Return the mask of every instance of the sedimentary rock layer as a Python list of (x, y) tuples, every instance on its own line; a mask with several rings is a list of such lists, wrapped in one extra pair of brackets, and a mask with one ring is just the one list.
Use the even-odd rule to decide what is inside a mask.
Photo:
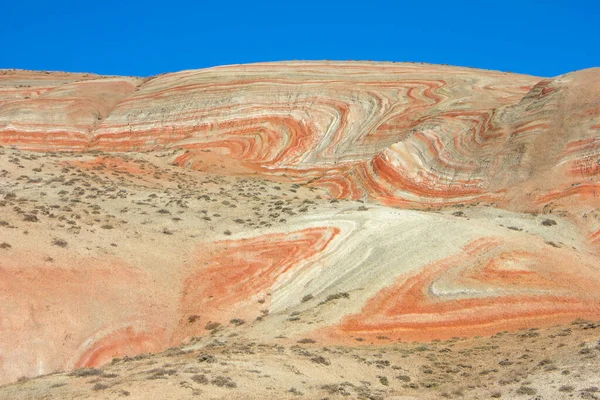
[(600, 318), (600, 145), (600, 69), (583, 70), (552, 79), (435, 65), (349, 62), (296, 62), (232, 66), (167, 74), (147, 79), (7, 70), (0, 73), (0, 291), (0, 383), (30, 375), (103, 364), (114, 358), (159, 351), (206, 334), (225, 339), (233, 330), (244, 339), (263, 341), (308, 338), (324, 343), (364, 343), (440, 339), (567, 322), (577, 318)]
[(102, 78), (55, 87), (32, 99), (7, 102), (0, 107), (0, 142), (26, 148), (95, 149), (115, 151), (181, 149), (186, 151), (175, 159), (176, 164), (198, 170), (240, 175), (259, 175), (296, 182), (309, 182), (329, 189), (333, 197), (368, 198), (393, 206), (441, 205), (450, 203), (511, 201), (505, 194), (511, 188), (539, 178), (539, 190), (552, 191), (554, 182), (569, 186), (596, 176), (597, 138), (600, 126), (598, 104), (599, 70), (587, 70), (551, 79), (433, 65), (356, 63), (280, 63), (225, 67), (163, 75), (150, 80), (134, 91), (135, 79)]
[(360, 198), (367, 196), (391, 203), (455, 202), (490, 197), (486, 191), (484, 165), (506, 138), (485, 136), (496, 108), (518, 102), (540, 79), (531, 77), (440, 66), (351, 63), (283, 63), (227, 67), (197, 71), (189, 71), (157, 77), (141, 87), (139, 91), (119, 105), (94, 133), (94, 147), (105, 150), (152, 150), (170, 148), (187, 150), (174, 161), (179, 165), (204, 171), (216, 171), (242, 175), (257, 174), (295, 182), (308, 182), (329, 188), (333, 197)]
[(29, 73), (22, 71), (4, 71), (0, 76), (0, 143), (6, 145), (15, 145), (19, 147), (44, 151), (57, 150), (86, 150), (92, 138), (92, 133), (101, 120), (106, 117), (117, 104), (134, 91), (140, 80), (136, 78), (103, 78), (86, 74), (51, 74)]

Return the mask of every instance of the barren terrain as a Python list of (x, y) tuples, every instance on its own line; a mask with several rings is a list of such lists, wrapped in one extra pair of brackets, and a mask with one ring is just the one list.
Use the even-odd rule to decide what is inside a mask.
[(0, 398), (184, 398), (194, 395), (209, 398), (600, 398), (600, 324), (600, 200), (600, 69), (583, 70), (551, 79), (489, 71), (422, 64), (297, 62), (222, 67), (142, 78), (9, 70), (0, 70), (0, 385)]

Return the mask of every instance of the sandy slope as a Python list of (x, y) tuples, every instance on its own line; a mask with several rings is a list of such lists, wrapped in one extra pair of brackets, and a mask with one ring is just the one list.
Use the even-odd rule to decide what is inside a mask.
[(237, 334), (239, 327), (232, 326), (196, 340), (194, 344), (176, 347), (157, 355), (142, 355), (132, 358), (116, 359), (110, 364), (99, 369), (80, 369), (73, 372), (48, 375), (32, 380), (23, 380), (0, 388), (0, 399), (61, 399), (65, 398), (132, 399), (193, 398), (220, 399), (397, 399), (488, 399), (493, 398), (516, 399), (600, 399), (600, 385), (597, 337), (600, 325), (582, 321), (555, 328), (523, 330), (513, 333), (499, 333), (491, 337), (462, 339), (458, 338), (428, 343), (403, 343), (355, 346), (323, 346), (319, 343), (298, 343), (282, 338), (269, 344), (240, 338)]

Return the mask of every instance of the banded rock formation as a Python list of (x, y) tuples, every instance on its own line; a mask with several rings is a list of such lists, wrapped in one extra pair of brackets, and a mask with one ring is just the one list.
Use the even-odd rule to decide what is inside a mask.
[(324, 343), (362, 343), (403, 340), (426, 340), (475, 335), (600, 317), (600, 222), (598, 194), (600, 182), (600, 69), (583, 70), (552, 79), (445, 66), (382, 63), (299, 62), (232, 66), (168, 74), (148, 79), (3, 70), (0, 76), (0, 142), (2, 146), (0, 228), (0, 322), (0, 382), (53, 371), (100, 365), (114, 358), (164, 350), (196, 336), (225, 334), (231, 328), (247, 339), (268, 341), (282, 335), (291, 340), (307, 336)]

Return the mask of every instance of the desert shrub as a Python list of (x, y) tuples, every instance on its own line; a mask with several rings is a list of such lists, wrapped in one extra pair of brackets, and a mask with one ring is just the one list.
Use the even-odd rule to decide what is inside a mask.
[(533, 388), (528, 386), (522, 386), (517, 389), (516, 393), (520, 395), (533, 395), (537, 393), (536, 389)]
[(174, 375), (177, 371), (174, 369), (155, 368), (147, 372), (151, 373), (151, 374), (147, 379), (153, 380), (154, 379), (166, 379), (166, 375)]
[(320, 303), (323, 304), (334, 300), (341, 299), (341, 298), (348, 299), (349, 298), (349, 294), (346, 292), (343, 292), (339, 293), (328, 295), (326, 299), (322, 302)]
[(303, 302), (303, 303), (311, 300), (312, 298), (313, 300), (313, 296), (312, 294), (308, 294), (303, 297), (301, 301)]
[(210, 382), (204, 374), (197, 374), (190, 377), (191, 380), (197, 383), (203, 384), (207, 384)]
[(328, 366), (331, 364), (329, 360), (326, 358), (322, 356), (315, 356), (310, 359), (313, 363), (322, 364)]
[(343, 396), (349, 396), (350, 394), (345, 389), (342, 385), (334, 384), (326, 384), (321, 386), (321, 389), (325, 391), (329, 394), (332, 395), (339, 394)]
[(69, 373), (69, 376), (80, 377), (85, 377), (102, 375), (102, 370), (93, 368), (81, 368)]
[(24, 221), (29, 222), (39, 222), (39, 220), (36, 215), (32, 214), (25, 214), (23, 218)]
[(66, 248), (68, 244), (65, 240), (58, 238), (54, 238), (52, 241), (52, 245), (57, 246), (64, 248)]
[(200, 356), (199, 354), (198, 361), (201, 363), (214, 363), (217, 361), (216, 359), (213, 355), (207, 354), (201, 354)]
[(575, 388), (573, 386), (569, 385), (561, 385), (558, 390), (561, 392), (570, 392), (574, 391)]
[(96, 383), (92, 388), (92, 390), (97, 391), (108, 389), (110, 386), (106, 384), (100, 383)]
[(598, 387), (594, 386), (580, 390), (582, 391), (580, 392), (587, 393), (595, 393), (600, 392), (600, 389)]
[(205, 329), (208, 330), (214, 330), (220, 327), (221, 324), (217, 322), (214, 322), (210, 321), (205, 325)]
[(213, 379), (211, 383), (217, 386), (222, 387), (233, 388), (237, 387), (237, 385), (231, 378), (223, 376), (218, 376)]

